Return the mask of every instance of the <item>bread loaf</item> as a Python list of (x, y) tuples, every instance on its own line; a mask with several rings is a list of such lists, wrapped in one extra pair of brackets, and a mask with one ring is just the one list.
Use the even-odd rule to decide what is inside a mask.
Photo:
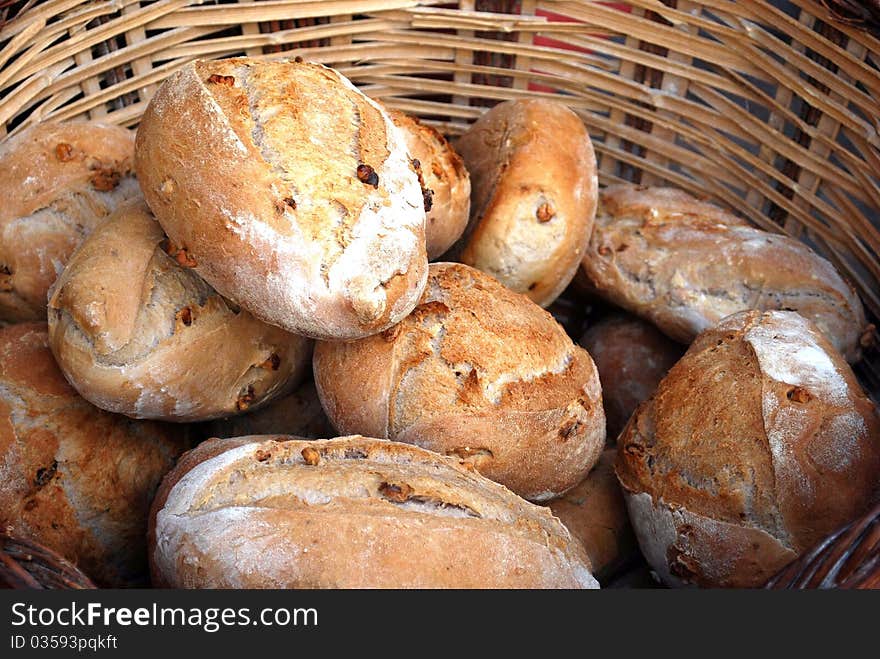
[(153, 505), (150, 525), (151, 569), (155, 586), (186, 588), (597, 588), (587, 558), (562, 525), (549, 512), (525, 501), (456, 462), (410, 445), (360, 437), (312, 441), (280, 436), (208, 440), (186, 455), (163, 483)]
[(188, 63), (165, 82), (148, 105), (137, 133), (136, 167), (146, 200), (182, 258), (220, 293), (260, 319), (295, 333), (317, 338), (350, 339), (381, 332), (407, 315), (421, 295), (426, 275), (424, 200), (417, 172), (409, 159), (404, 138), (382, 109), (331, 68), (300, 61), (261, 61), (242, 58)]
[(631, 520), (644, 556), (666, 584), (675, 585), (757, 587), (826, 534), (865, 511), (877, 497), (880, 483), (880, 415), (861, 390), (848, 364), (813, 323), (792, 312), (779, 311), (735, 313), (698, 337), (683, 358), (669, 372), (652, 397), (638, 408), (618, 441), (617, 474), (623, 486)]
[(306, 438), (320, 438), (333, 436), (335, 432), (321, 405), (313, 382), (310, 378), (288, 395), (277, 398), (258, 410), (204, 423), (199, 427), (198, 434), (201, 439), (237, 437), (251, 435), (285, 434)]
[(464, 236), (452, 253), (456, 259), (490, 274), (512, 290), (522, 293), (542, 306), (547, 306), (565, 289), (577, 270), (592, 229), (596, 208), (598, 186), (595, 156), (587, 130), (577, 115), (561, 103), (543, 99), (504, 101), (484, 114), (454, 143), (470, 174), (472, 186), (470, 222)]
[(597, 367), (602, 388), (603, 400), (607, 426), (607, 438), (611, 443), (615, 440), (638, 405), (650, 396), (666, 373), (685, 351), (684, 347), (668, 338), (651, 325), (634, 316), (615, 314), (604, 318), (596, 323), (584, 334), (579, 343), (589, 352)]
[(851, 363), (860, 357), (860, 339), (867, 325), (862, 304), (851, 287), (841, 278), (832, 265), (795, 239), (754, 229), (729, 213), (677, 190), (620, 185), (602, 190), (595, 228), (582, 264), (591, 282), (605, 299), (651, 321), (672, 339), (689, 344), (697, 334), (731, 313), (748, 309), (771, 310), (793, 310), (812, 320)]
[(229, 304), (193, 272), (165, 251), (167, 240), (143, 201), (132, 201), (119, 208), (79, 246), (53, 289), (49, 302), (49, 331), (52, 350), (65, 376), (84, 398), (101, 408), (133, 417), (178, 421), (206, 420), (255, 409), (276, 397), (290, 392), (303, 378), (310, 366), (312, 341), (264, 323)]
[(327, 415), (341, 434), (362, 433), (409, 443), (469, 461), (483, 474), (534, 502), (552, 499), (578, 483), (598, 459), (605, 441), (605, 424), (597, 371), (587, 352), (575, 345), (549, 314), (523, 296), (510, 291), (484, 273), (461, 264), (431, 263), (427, 289), (413, 313), (384, 334), (352, 342), (318, 342), (313, 363), (318, 392)]
[(460, 157), (440, 133), (417, 119), (392, 108), (388, 113), (395, 125), (402, 130), (410, 155), (419, 161), (423, 180), (423, 188), (427, 191), (426, 206), (427, 215), (426, 228), (426, 244), (428, 260), (434, 260), (444, 254), (463, 233), (469, 218), (471, 187), (468, 173)]
[(101, 586), (141, 586), (147, 583), (146, 529), (149, 506), (160, 480), (187, 446), (183, 428), (153, 422), (137, 421), (103, 412), (79, 397), (63, 378), (51, 355), (45, 323), (24, 323), (0, 329), (0, 515), (0, 529), (9, 527), (14, 535), (29, 538), (52, 549), (80, 567)]
[(547, 503), (550, 510), (565, 526), (576, 540), (582, 543), (590, 560), (593, 573), (601, 580), (621, 566), (625, 560), (637, 552), (637, 544), (629, 520), (621, 489), (614, 472), (615, 449), (606, 449), (595, 466), (581, 482), (562, 496)]
[(4, 190), (4, 201), (0, 208), (0, 321), (45, 320), (47, 291), (75, 247), (92, 229), (122, 201), (141, 196), (132, 173), (134, 133), (121, 127), (95, 122), (47, 123), (35, 125), (0, 143), (0, 190)]

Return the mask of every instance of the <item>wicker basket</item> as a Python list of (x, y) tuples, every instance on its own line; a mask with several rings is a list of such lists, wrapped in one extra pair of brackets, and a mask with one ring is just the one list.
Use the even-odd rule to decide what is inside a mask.
[(834, 533), (788, 566), (768, 582), (766, 587), (770, 589), (880, 589), (880, 505), (877, 505), (862, 517)]
[(92, 589), (97, 588), (90, 579), (71, 563), (52, 550), (26, 539), (13, 537), (0, 531), (0, 588), (27, 589)]
[[(875, 325), (880, 317), (880, 74), (877, 2), (798, 0), (792, 2), (657, 0), (626, 2), (511, 0), (444, 2), (409, 0), (216, 0), (0, 0), (0, 136), (47, 119), (94, 118), (134, 127), (161, 81), (193, 58), (244, 55), (257, 57), (302, 56), (337, 68), (373, 97), (420, 117), (451, 136), (459, 133), (488, 107), (503, 99), (551, 96), (569, 103), (589, 127), (599, 159), (600, 182), (669, 183), (731, 208), (763, 229), (784, 232), (803, 240), (832, 261), (856, 286)], [(855, 370), (873, 398), (880, 401), (880, 353), (877, 332), (867, 334), (865, 357)], [(553, 307), (573, 335), (582, 330), (587, 313), (569, 293)]]
[[(834, 262), (858, 289), (875, 324), (880, 314), (880, 196), (879, 39), (852, 21), (871, 22), (873, 3), (808, 0), (765, 2), (647, 0), (625, 3), (519, 0), (440, 2), (428, 0), (239, 0), (152, 0), (0, 0), (0, 136), (45, 119), (95, 118), (134, 127), (161, 80), (196, 57), (300, 55), (336, 67), (376, 98), (425, 119), (448, 134), (458, 134), (487, 107), (506, 98), (560, 95), (588, 124), (599, 156), (601, 182), (670, 183), (730, 207), (763, 229), (786, 232), (803, 240)], [(856, 371), (874, 398), (880, 400), (880, 357), (876, 331), (866, 337), (875, 343)]]

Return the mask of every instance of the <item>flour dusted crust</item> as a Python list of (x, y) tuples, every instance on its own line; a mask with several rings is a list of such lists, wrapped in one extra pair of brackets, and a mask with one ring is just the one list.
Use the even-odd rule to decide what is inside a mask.
[(611, 572), (636, 551), (636, 540), (630, 524), (621, 488), (614, 473), (615, 449), (606, 449), (595, 466), (581, 482), (562, 496), (551, 501), (547, 505), (552, 513), (562, 522), (576, 540), (582, 543), (590, 559), (594, 573), (602, 579), (602, 575)]
[(282, 436), (254, 436), (205, 442), (185, 456), (163, 482), (152, 508), (150, 529), (151, 567), (154, 584), (165, 587), (204, 588), (597, 588), (587, 557), (561, 524), (548, 511), (527, 502), (457, 462), (413, 446), (357, 436), (311, 441)]
[(547, 306), (565, 289), (577, 270), (592, 229), (596, 208), (598, 185), (595, 154), (587, 131), (579, 117), (562, 103), (543, 99), (504, 101), (484, 114), (454, 143), (472, 177), (471, 218), (464, 236), (452, 252), (461, 261), (488, 273), (513, 290), (524, 294), (540, 305)]
[(795, 313), (780, 311), (736, 313), (701, 335), (660, 384), (653, 397), (640, 406), (619, 439), (616, 471), (625, 491), (633, 525), (646, 558), (667, 583), (715, 586), (759, 586), (791, 560), (836, 528), (856, 517), (876, 499), (880, 485), (880, 415), (860, 388), (849, 366), (814, 324)]
[(49, 123), (37, 124), (0, 143), (0, 187), (4, 197), (0, 209), (0, 321), (46, 320), (46, 292), (79, 242), (120, 203), (141, 196), (133, 172), (134, 134), (125, 128), (97, 122)]
[(147, 581), (147, 553), (145, 532), (150, 503), (162, 476), (174, 465), (176, 457), (188, 447), (183, 428), (153, 422), (137, 421), (101, 411), (78, 396), (59, 371), (49, 350), (46, 323), (23, 323), (0, 329), (0, 528), (10, 527), (16, 535), (34, 540), (54, 550), (78, 566), (101, 586), (144, 586)]
[(426, 232), (426, 246), (429, 260), (433, 260), (444, 254), (462, 234), (468, 222), (471, 190), (469, 175), (460, 156), (439, 132), (415, 118), (392, 108), (388, 113), (395, 125), (402, 130), (411, 156), (419, 160), (425, 189), (430, 190), (431, 208), (427, 213)]
[(761, 231), (713, 205), (699, 201), (680, 190), (619, 185), (602, 189), (595, 227), (582, 266), (596, 291), (609, 301), (651, 321), (670, 337), (685, 344), (729, 314), (748, 309), (789, 309), (811, 319), (851, 363), (861, 356), (860, 340), (867, 327), (863, 306), (857, 295), (829, 263), (799, 241), (786, 236)]
[(662, 334), (652, 325), (636, 317), (623, 314), (615, 314), (602, 319), (590, 328), (578, 342), (590, 353), (596, 365), (602, 385), (603, 401), (607, 424), (607, 434), (609, 441), (615, 441), (637, 406), (651, 395), (665, 374), (684, 352), (685, 348)]
[(142, 200), (124, 204), (86, 239), (71, 257), (65, 270), (54, 286), (49, 301), (49, 328), (51, 347), (64, 374), (82, 396), (100, 408), (134, 417), (174, 421), (198, 421), (253, 410), (278, 396), (286, 394), (301, 381), (310, 364), (313, 341), (259, 321), (245, 311), (234, 308), (193, 272), (168, 253), (164, 234)]
[(328, 416), (341, 434), (362, 433), (414, 444), (437, 452), (467, 459), (482, 473), (530, 500), (545, 501), (576, 485), (598, 459), (606, 437), (598, 375), (587, 351), (575, 346), (549, 313), (480, 271), (462, 264), (431, 263), (427, 289), (413, 313), (387, 333), (353, 342), (318, 342), (313, 363), (317, 389)]
[(427, 271), (424, 200), (416, 171), (408, 156), (404, 138), (382, 109), (331, 68), (299, 61), (262, 61), (240, 58), (190, 63), (164, 83), (147, 108), (137, 135), (136, 166), (144, 195), (166, 233), (208, 283), (260, 319), (299, 334), (326, 339), (351, 339), (379, 332), (399, 321), (412, 309), (422, 291)]
[(647, 493), (627, 493), (626, 498), (628, 513), (634, 527), (638, 529), (638, 535), (643, 555), (664, 584), (674, 587), (698, 586), (709, 587), (758, 587), (773, 575), (775, 570), (795, 559), (798, 554), (763, 529), (722, 521), (692, 512), (686, 508), (668, 504), (662, 500), (655, 500)]

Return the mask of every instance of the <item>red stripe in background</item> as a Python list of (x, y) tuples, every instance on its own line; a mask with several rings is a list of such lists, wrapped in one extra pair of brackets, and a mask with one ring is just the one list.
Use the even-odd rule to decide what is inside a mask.
[[(533, 40), (534, 45), (588, 53), (592, 52), (591, 50), (571, 45), (555, 39), (538, 35)], [(536, 16), (544, 17), (549, 21), (557, 22), (584, 23), (583, 21), (560, 14), (542, 9), (538, 9), (535, 13)], [(527, 90), (534, 91), (552, 93), (558, 91), (553, 88), (538, 83), (530, 82)], [(600, 3), (605, 6), (613, 8), (623, 12), (631, 13), (631, 6), (627, 4), (617, 3)], [(541, 70), (532, 68), (532, 71), (540, 72)]]

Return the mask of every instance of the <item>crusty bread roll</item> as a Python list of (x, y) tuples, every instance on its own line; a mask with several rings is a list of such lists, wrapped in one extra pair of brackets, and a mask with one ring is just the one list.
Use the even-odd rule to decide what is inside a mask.
[(174, 421), (195, 421), (220, 417), (255, 408), (292, 390), (309, 370), (313, 341), (256, 320), (248, 313), (234, 308), (193, 272), (165, 251), (166, 237), (142, 200), (123, 205), (79, 246), (53, 288), (49, 302), (49, 330), (52, 349), (65, 376), (82, 396), (100, 408), (134, 417)]
[(353, 342), (318, 342), (313, 362), (317, 390), (327, 415), (341, 434), (361, 433), (405, 442), (468, 460), (482, 473), (528, 499), (540, 502), (555, 497), (577, 484), (598, 459), (605, 441), (605, 423), (598, 374), (588, 353), (573, 343), (549, 314), (523, 296), (510, 291), (489, 276), (463, 264), (431, 263), (427, 289), (415, 311), (398, 325), (382, 334)]
[(413, 446), (357, 436), (326, 440), (303, 440), (283, 436), (208, 440), (186, 455), (163, 482), (152, 507), (150, 528), (151, 570), (155, 586), (193, 588), (598, 588), (585, 553), (548, 511), (528, 503), (459, 463)]
[(857, 295), (829, 263), (796, 239), (758, 230), (733, 215), (678, 190), (619, 185), (602, 190), (595, 228), (583, 261), (584, 270), (599, 293), (609, 301), (647, 319), (675, 340), (688, 344), (699, 333), (733, 312), (749, 309), (788, 309), (811, 319), (851, 363), (860, 358), (860, 339), (866, 328), (865, 312)]
[(10, 527), (15, 535), (32, 539), (60, 553), (92, 577), (100, 585), (114, 587), (144, 585), (147, 581), (146, 529), (149, 506), (160, 480), (187, 446), (183, 428), (154, 422), (138, 421), (100, 411), (78, 396), (61, 375), (49, 351), (46, 323), (24, 323), (0, 329), (0, 524), (0, 528)]
[(415, 118), (397, 110), (389, 109), (389, 114), (395, 125), (402, 130), (410, 155), (419, 161), (423, 180), (423, 189), (427, 190), (426, 207), (427, 214), (426, 231), (426, 244), (428, 260), (433, 260), (441, 256), (459, 239), (468, 223), (471, 189), (469, 175), (459, 155), (439, 132)]
[(356, 338), (383, 331), (410, 313), (423, 289), (426, 276), (424, 199), (417, 172), (409, 158), (404, 138), (383, 110), (333, 69), (300, 61), (262, 61), (242, 58), (189, 63), (165, 82), (148, 105), (137, 133), (136, 170), (147, 201), (184, 261), (218, 291), (260, 319), (298, 334), (327, 339)]
[(196, 430), (201, 439), (237, 437), (251, 435), (285, 434), (306, 438), (321, 438), (335, 436), (335, 431), (321, 405), (313, 380), (310, 378), (289, 394), (274, 400), (258, 410), (226, 418), (218, 419), (203, 424)]
[(552, 513), (563, 523), (575, 539), (579, 540), (584, 547), (592, 565), (592, 571), (601, 581), (637, 551), (636, 539), (630, 524), (622, 492), (614, 471), (615, 449), (606, 449), (595, 466), (583, 481), (560, 497), (551, 501), (547, 504)]
[(658, 387), (653, 397), (641, 405), (619, 438), (616, 471), (625, 491), (630, 517), (645, 557), (665, 583), (673, 585), (756, 587), (829, 532), (863, 512), (877, 496), (880, 483), (880, 417), (843, 358), (813, 323), (790, 311), (751, 311), (734, 314), (700, 335)]
[(660, 381), (685, 351), (685, 347), (671, 340), (660, 332), (652, 325), (635, 317), (624, 314), (613, 314), (602, 319), (589, 328), (579, 342), (590, 354), (597, 367), (602, 388), (603, 402), (606, 417), (608, 441), (613, 443), (638, 405), (652, 394)]
[(471, 218), (464, 236), (452, 253), (457, 259), (492, 275), (512, 290), (525, 294), (541, 306), (547, 306), (565, 289), (577, 270), (593, 226), (598, 192), (596, 160), (588, 132), (577, 115), (561, 103), (542, 99), (504, 101), (487, 112), (454, 144), (470, 173), (472, 183)]
[(141, 196), (137, 183), (132, 174), (134, 133), (118, 126), (93, 122), (37, 124), (0, 143), (0, 187), (5, 197), (0, 209), (0, 321), (45, 320), (47, 291), (79, 242), (122, 201)]

